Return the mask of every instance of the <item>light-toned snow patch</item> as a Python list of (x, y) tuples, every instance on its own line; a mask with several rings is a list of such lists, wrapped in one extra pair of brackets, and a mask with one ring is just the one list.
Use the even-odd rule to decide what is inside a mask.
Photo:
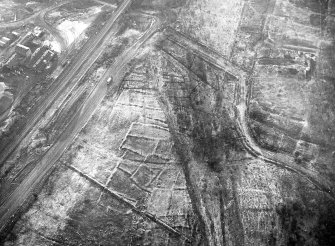
[(7, 88), (7, 87), (4, 82), (0, 82), (0, 95), (2, 95), (2, 94)]
[(9, 0), (2, 0), (4, 1), (0, 1), (0, 6), (2, 10), (6, 11), (6, 8), (11, 8), (16, 6), (18, 5), (13, 2), (14, 1)]
[(5, 90), (9, 88), (8, 87), (4, 82), (0, 82), (0, 98), (5, 97), (9, 98), (12, 102), (13, 98), (13, 95), (9, 92)]
[[(82, 199), (82, 194), (86, 191), (88, 187), (88, 183), (77, 174), (70, 171), (61, 174), (58, 180), (54, 182), (54, 192), (50, 195), (46, 195), (45, 191), (42, 192), (38, 201), (25, 215), (25, 219), (27, 219), (32, 226), (33, 229), (40, 232), (45, 232), (47, 235), (52, 236), (56, 234), (58, 230), (63, 230), (67, 224), (67, 221), (69, 218), (68, 212), (74, 207), (76, 203)], [(54, 216), (47, 216), (52, 215)]]
[(13, 96), (10, 92), (9, 92), (5, 90), (9, 88), (5, 85), (5, 83), (4, 82), (0, 82), (0, 121), (2, 121), (5, 116), (9, 113), (9, 110), (14, 101)]
[(32, 7), (36, 5), (41, 4), (35, 1), (30, 1), (26, 3), (26, 7)]
[(57, 28), (57, 29), (61, 31), (61, 32), (67, 40), (68, 45), (74, 42), (79, 36), (89, 25), (90, 24), (80, 21), (75, 21), (65, 20), (65, 21), (58, 25)]
[(95, 7), (91, 7), (88, 13), (90, 15), (94, 15), (100, 13), (102, 10), (102, 6), (93, 6)]
[(123, 35), (123, 37), (129, 38), (130, 37), (137, 35), (141, 34), (140, 33), (138, 30), (132, 29), (130, 29), (126, 31)]
[(45, 40), (43, 43), (43, 45), (49, 46), (52, 50), (56, 52), (61, 53), (61, 46), (57, 41), (53, 41)]
[(50, 17), (54, 17), (52, 18), (58, 17), (62, 17), (62, 15), (60, 11), (56, 11), (48, 14), (49, 16)]

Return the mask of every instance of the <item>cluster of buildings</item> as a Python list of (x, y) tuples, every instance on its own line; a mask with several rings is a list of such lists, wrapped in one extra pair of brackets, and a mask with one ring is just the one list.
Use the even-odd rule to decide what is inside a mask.
[[(40, 72), (44, 71), (50, 67), (52, 62), (56, 55), (48, 46), (44, 46), (40, 41), (41, 33), (39, 30), (34, 30), (34, 32), (29, 32), (25, 34), (22, 38), (18, 35), (16, 39), (20, 39), (15, 43), (13, 42), (16, 40), (10, 40), (11, 44), (14, 44), (14, 51), (5, 62), (3, 65), (10, 69), (14, 69), (20, 65), (30, 69), (32, 69), (36, 72)], [(17, 36), (17, 33), (12, 34)]]
[(16, 40), (20, 37), (19, 33), (13, 31), (12, 33), (11, 31), (10, 37), (6, 37), (4, 36), (0, 38), (0, 48), (5, 48), (7, 47)]

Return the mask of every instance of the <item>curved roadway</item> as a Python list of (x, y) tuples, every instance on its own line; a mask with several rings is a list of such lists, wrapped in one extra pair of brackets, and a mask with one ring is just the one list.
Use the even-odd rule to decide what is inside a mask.
[(192, 51), (194, 53), (209, 63), (233, 75), (238, 78), (240, 83), (237, 88), (237, 93), (234, 108), (235, 106), (237, 129), (238, 133), (244, 147), (252, 156), (257, 157), (266, 162), (291, 171), (305, 178), (313, 184), (320, 190), (324, 192), (333, 199), (335, 199), (335, 191), (331, 182), (324, 178), (320, 178), (317, 173), (300, 166), (289, 160), (284, 162), (280, 160), (280, 157), (277, 157), (275, 153), (260, 148), (255, 142), (250, 133), (247, 123), (247, 115), (249, 90), (246, 82), (249, 75), (240, 68), (233, 64), (232, 65), (228, 59), (223, 58), (221, 54), (203, 44), (202, 44), (171, 28), (167, 28), (167, 39), (177, 44), (182, 47)]
[(31, 21), (34, 21), (34, 19), (40, 16), (43, 16), (48, 12), (65, 4), (70, 2), (71, 1), (66, 1), (61, 3), (60, 3), (54, 6), (51, 6), (45, 9), (43, 9), (39, 11), (24, 19), (18, 21), (6, 23), (0, 23), (0, 28), (8, 28), (19, 27), (25, 24), (26, 24)]
[(252, 156), (257, 157), (262, 160), (266, 162), (288, 170), (298, 174), (304, 177), (314, 185), (320, 190), (324, 192), (333, 199), (335, 199), (335, 194), (332, 183), (324, 178), (319, 177), (318, 173), (312, 171), (305, 168), (294, 163), (289, 160), (285, 163), (277, 158), (275, 158), (275, 153), (259, 148), (252, 137), (250, 133), (249, 128), (247, 124), (247, 102), (248, 92), (245, 80), (242, 80), (240, 86), (240, 92), (242, 96), (239, 103), (236, 106), (236, 120), (238, 127), (238, 132), (241, 138), (244, 147)]

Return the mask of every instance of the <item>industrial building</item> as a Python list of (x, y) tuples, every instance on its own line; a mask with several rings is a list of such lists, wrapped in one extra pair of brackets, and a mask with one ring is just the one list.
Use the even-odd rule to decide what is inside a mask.
[(51, 51), (50, 50), (46, 50), (41, 57), (37, 60), (33, 66), (33, 68), (37, 71), (41, 71), (47, 67), (49, 63), (53, 58), (55, 54)]
[(0, 40), (1, 43), (0, 44), (1, 48), (2, 46), (3, 48), (8, 46), (10, 42), (10, 39), (6, 37), (2, 37)]
[(16, 53), (13, 53), (4, 64), (7, 68), (12, 69), (18, 66), (19, 65), (19, 61), (18, 56)]
[(26, 46), (21, 44), (17, 44), (15, 47), (15, 52), (20, 55), (25, 57), (29, 57), (31, 56), (31, 52), (30, 48)]
[(42, 45), (40, 37), (44, 33), (40, 27), (35, 27), (34, 31), (23, 34), (13, 31), (8, 34), (10, 38), (4, 37), (0, 38), (0, 48), (4, 48), (9, 46), (9, 45), (13, 46), (14, 53), (8, 55), (3, 65), (10, 69), (14, 69), (21, 65), (29, 69), (32, 69), (36, 72), (40, 72), (44, 71), (49, 68), (52, 64), (52, 60), (56, 55), (48, 46)]
[(43, 55), (48, 49), (46, 46), (42, 46), (42, 47), (37, 48), (33, 53), (30, 58), (29, 62), (25, 65), (28, 67), (33, 68), (34, 66), (40, 59)]
[(0, 46), (1, 48), (5, 48), (6, 46), (6, 44), (2, 41), (0, 39)]
[(0, 47), (2, 48), (6, 48), (11, 43), (18, 39), (20, 36), (21, 35), (17, 32), (14, 31), (10, 33), (10, 38), (6, 37), (1, 37), (0, 42)]
[(33, 34), (37, 37), (41, 37), (44, 33), (41, 28), (42, 27), (38, 27), (38, 26), (34, 28)]
[(32, 32), (28, 32), (22, 39), (20, 42), (20, 44), (24, 45), (29, 42), (33, 40), (34, 38), (34, 36)]
[(20, 38), (20, 34), (17, 32), (13, 31), (12, 33), (11, 31), (11, 38), (12, 42)]
[(14, 31), (11, 32), (14, 37), (19, 38), (20, 36), (20, 34), (18, 32)]

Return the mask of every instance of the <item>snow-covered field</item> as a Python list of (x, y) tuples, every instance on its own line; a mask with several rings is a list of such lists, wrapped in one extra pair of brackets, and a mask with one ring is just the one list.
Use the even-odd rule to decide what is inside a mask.
[[(75, 41), (91, 24), (99, 13), (102, 11), (102, 6), (95, 6), (90, 8), (89, 8), (87, 12), (83, 15), (78, 18), (65, 19), (59, 24), (58, 24), (57, 28), (61, 33), (66, 40), (67, 40), (67, 44), (69, 45)], [(57, 49), (57, 47), (54, 48)]]
[(57, 26), (57, 27), (61, 32), (64, 37), (67, 41), (68, 46), (69, 45), (75, 41), (80, 35), (90, 24), (86, 22), (82, 21), (76, 21), (66, 20)]
[(5, 83), (4, 82), (0, 82), (0, 122), (8, 113), (8, 111), (11, 106), (13, 102), (13, 95), (9, 92), (5, 90), (9, 88), (5, 85)]

